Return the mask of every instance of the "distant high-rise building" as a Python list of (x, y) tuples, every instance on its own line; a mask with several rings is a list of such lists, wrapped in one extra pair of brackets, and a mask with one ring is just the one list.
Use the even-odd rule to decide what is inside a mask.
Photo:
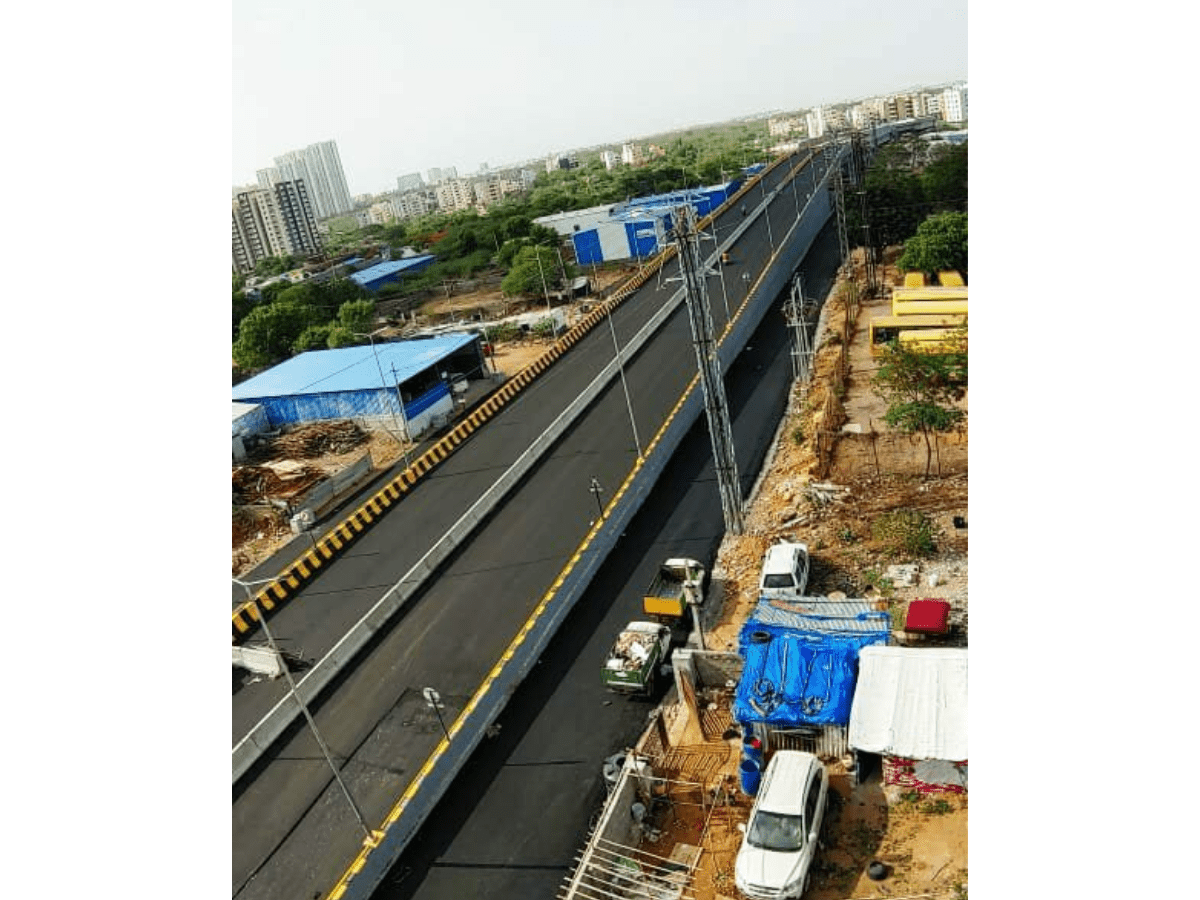
[[(330, 140), (311, 145), (301, 150), (291, 151), (274, 159), (277, 180), (302, 180), (310, 189), (310, 198), (315, 215), (319, 218), (326, 218), (348, 212), (354, 208), (345, 178), (335, 141)], [(259, 170), (259, 186), (263, 186), (264, 173), (270, 179), (272, 170)]]
[(429, 213), (437, 209), (437, 202), (434, 189), (429, 187), (423, 187), (417, 190), (405, 192), (393, 198), (393, 206), (399, 219), (409, 219)]
[(269, 190), (282, 179), (278, 169), (273, 167), (268, 167), (257, 171), (256, 176), (257, 180), (257, 184), (260, 189)]
[(469, 209), (473, 207), (475, 202), (475, 197), (472, 184), (468, 180), (455, 178), (443, 181), (435, 187), (438, 206), (442, 211), (450, 212)]
[(621, 159), (623, 164), (634, 166), (640, 165), (645, 162), (646, 158), (643, 149), (640, 145), (633, 143), (625, 143), (622, 147)]
[(799, 131), (805, 127), (805, 121), (798, 116), (781, 116), (779, 117), (773, 117), (768, 119), (768, 132), (770, 137), (785, 137), (794, 132)]
[(826, 126), (825, 116), (821, 107), (814, 107), (811, 111), (806, 114), (806, 125), (809, 138), (817, 138), (821, 137), (825, 134)]
[(605, 150), (600, 153), (600, 159), (605, 166), (606, 170), (612, 170), (617, 164), (619, 159), (616, 153), (610, 150)]
[(427, 177), (428, 183), (435, 186), (445, 181), (457, 178), (457, 172), (456, 167), (440, 168), (435, 167), (428, 170)]
[(421, 174), (418, 171), (397, 177), (397, 189), (401, 193), (418, 190), (422, 188), (424, 184)]
[(944, 89), (941, 95), (941, 114), (944, 121), (951, 122), (964, 122), (968, 120), (968, 92), (966, 84)]
[(368, 212), (372, 224), (378, 224), (382, 225), (393, 221), (396, 217), (393, 202), (389, 199), (385, 199), (374, 203), (369, 207)]
[(321, 251), (321, 241), (304, 181), (279, 181), (268, 189), (256, 188), (241, 192), (232, 201), (232, 256), (234, 270), (244, 273), (252, 272), (259, 261), (274, 256), (307, 256)]

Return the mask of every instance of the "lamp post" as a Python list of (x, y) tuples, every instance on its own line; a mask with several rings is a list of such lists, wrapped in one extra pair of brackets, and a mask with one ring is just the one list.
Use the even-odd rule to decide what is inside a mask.
[(543, 267), (540, 258), (539, 245), (534, 245), (535, 253), (535, 257), (537, 261), (547, 307), (547, 311), (550, 318), (553, 336), (557, 336), (556, 320), (553, 316), (547, 285), (545, 280)]
[(431, 687), (425, 687), (422, 692), (427, 704), (435, 713), (442, 729), (448, 745), (451, 740), (449, 732), (440, 711), (443, 705), (439, 694), (437, 690)]
[(309, 710), (297, 691), (296, 686), (286, 663), (267, 624), (266, 618), (251, 590), (252, 586), (272, 583), (275, 579), (267, 579), (249, 582), (234, 578), (233, 582), (242, 586), (268, 641), (268, 643), (287, 682), (289, 693), (301, 710), (330, 769), (365, 835), (366, 842), (374, 847), (377, 837), (368, 826), (362, 813), (341, 776)]
[[(403, 400), (398, 379), (395, 385), (400, 416), (398, 420), (394, 410), (392, 415), (401, 434), (401, 440), (405, 467), (409, 466), (409, 439), (407, 419), (405, 414)], [(386, 381), (384, 375), (374, 343), (374, 337), (387, 328), (380, 328), (370, 333), (351, 333), (356, 337), (368, 337), (381, 379), (381, 387), (386, 391)], [(392, 369), (395, 378), (395, 369), (393, 364)]]
[(603, 507), (601, 499), (602, 488), (596, 477), (592, 477), (590, 481), (589, 491), (595, 498), (598, 509), (598, 521), (603, 520)]
[(620, 347), (617, 338), (611, 312), (611, 305), (606, 301), (606, 315), (614, 345), (614, 351), (618, 366), (634, 439), (639, 461), (643, 459), (643, 454), (639, 438), (622, 360)]

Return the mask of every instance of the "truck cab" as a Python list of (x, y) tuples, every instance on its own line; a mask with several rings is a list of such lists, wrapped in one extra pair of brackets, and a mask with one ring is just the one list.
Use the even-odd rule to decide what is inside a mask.
[(765, 554), (760, 577), (759, 592), (761, 596), (794, 597), (804, 596), (809, 575), (809, 557), (807, 545), (797, 542), (780, 542), (770, 547)]

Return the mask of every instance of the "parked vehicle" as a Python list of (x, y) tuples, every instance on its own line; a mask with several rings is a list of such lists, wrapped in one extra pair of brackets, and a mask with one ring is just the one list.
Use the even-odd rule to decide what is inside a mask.
[(688, 605), (699, 606), (703, 603), (703, 584), (705, 569), (697, 560), (685, 558), (672, 558), (666, 560), (659, 568), (644, 594), (643, 605), (644, 612), (654, 621), (669, 625), (679, 623), (687, 613)]
[(667, 625), (651, 622), (635, 621), (629, 623), (619, 634), (607, 657), (602, 673), (603, 682), (608, 689), (615, 692), (652, 695), (656, 687), (659, 667), (666, 661), (671, 641), (671, 630)]
[(735, 885), (740, 892), (753, 900), (780, 900), (800, 897), (807, 887), (823, 824), (828, 792), (828, 776), (818, 757), (801, 751), (779, 750), (772, 756), (762, 780), (744, 832), (735, 864)]
[(807, 545), (796, 542), (780, 542), (770, 547), (765, 554), (760, 579), (759, 588), (760, 596), (793, 597), (800, 597), (804, 595), (809, 574), (809, 557)]

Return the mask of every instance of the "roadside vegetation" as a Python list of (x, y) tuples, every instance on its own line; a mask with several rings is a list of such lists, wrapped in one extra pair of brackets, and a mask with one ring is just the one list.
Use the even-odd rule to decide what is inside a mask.
[[(962, 265), (951, 266), (966, 275), (966, 215), (968, 192), (968, 144), (949, 145), (925, 142), (911, 136), (906, 136), (881, 148), (867, 173), (860, 190), (846, 193), (847, 232), (862, 246), (865, 224), (874, 261), (880, 263), (884, 247), (904, 244), (918, 235), (921, 225), (932, 216), (941, 224), (961, 221)], [(912, 255), (908, 270), (922, 270), (925, 260)], [(941, 213), (960, 213), (961, 219), (940, 219)], [(922, 240), (930, 240), (928, 228)], [(945, 226), (932, 226), (938, 231)]]

